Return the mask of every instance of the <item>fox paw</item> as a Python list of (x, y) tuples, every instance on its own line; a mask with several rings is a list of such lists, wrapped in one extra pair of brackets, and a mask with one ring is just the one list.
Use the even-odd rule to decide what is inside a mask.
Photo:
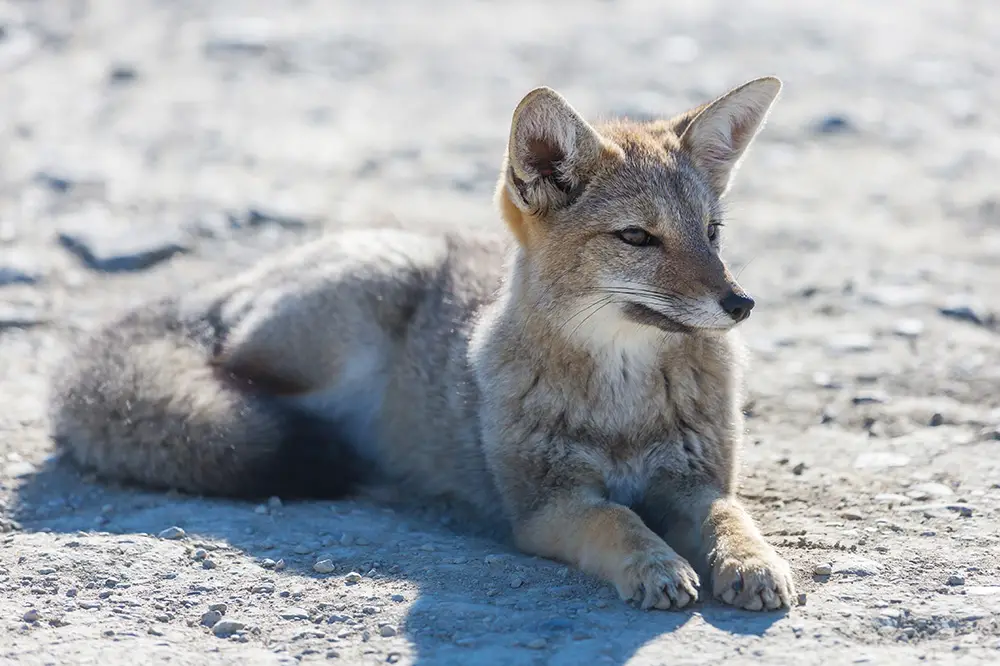
[(715, 598), (727, 604), (750, 611), (773, 610), (785, 607), (790, 608), (795, 597), (795, 591), (790, 566), (769, 545), (759, 551), (740, 556), (724, 554), (718, 558), (713, 567), (713, 593)]
[(634, 554), (628, 559), (616, 584), (617, 591), (623, 600), (635, 603), (644, 610), (654, 608), (666, 610), (683, 608), (697, 599), (699, 580), (698, 575), (686, 560), (674, 552), (667, 550), (657, 550)]

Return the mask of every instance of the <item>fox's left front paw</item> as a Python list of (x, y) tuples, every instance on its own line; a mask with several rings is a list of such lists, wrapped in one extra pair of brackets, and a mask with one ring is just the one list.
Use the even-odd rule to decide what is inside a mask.
[(742, 554), (730, 554), (720, 553), (713, 567), (712, 579), (714, 597), (726, 603), (750, 611), (775, 610), (783, 607), (790, 608), (795, 597), (795, 589), (790, 567), (770, 546), (764, 545), (755, 551)]

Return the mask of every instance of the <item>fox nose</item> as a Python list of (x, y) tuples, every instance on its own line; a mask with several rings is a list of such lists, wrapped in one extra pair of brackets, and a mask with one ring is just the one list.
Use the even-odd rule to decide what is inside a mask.
[(739, 294), (734, 291), (730, 291), (720, 302), (721, 308), (737, 322), (741, 322), (748, 318), (755, 304), (754, 300), (747, 295), (743, 294)]

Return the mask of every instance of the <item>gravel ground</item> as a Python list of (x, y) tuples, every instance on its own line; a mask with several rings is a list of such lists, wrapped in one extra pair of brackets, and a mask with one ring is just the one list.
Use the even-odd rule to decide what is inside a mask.
[[(989, 0), (645, 2), (638, 0), (560, 2), (259, 0), (0, 0), (0, 147), (0, 662), (22, 664), (266, 664), (329, 659), (361, 664), (847, 664), (1000, 663), (1000, 194), (1000, 14)], [(157, 494), (104, 485), (53, 457), (45, 422), (46, 376), (70, 338), (131, 303), (232, 272), (272, 249), (347, 226), (449, 227), (498, 225), (490, 199), (512, 109), (524, 91), (543, 83), (556, 87), (588, 116), (675, 113), (762, 73), (780, 75), (787, 86), (732, 195), (727, 252), (759, 305), (744, 331), (754, 354), (742, 496), (794, 568), (805, 602), (786, 614), (750, 614), (706, 603), (686, 613), (644, 613), (621, 604), (610, 589), (552, 562), (525, 557), (442, 507), (411, 507), (367, 498), (338, 502), (252, 504)]]

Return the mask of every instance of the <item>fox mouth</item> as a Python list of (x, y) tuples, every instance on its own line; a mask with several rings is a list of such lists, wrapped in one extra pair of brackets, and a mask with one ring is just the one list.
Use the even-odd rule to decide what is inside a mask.
[(690, 333), (697, 329), (669, 317), (645, 305), (633, 302), (628, 302), (622, 308), (622, 312), (625, 318), (633, 322), (654, 327), (667, 332)]

